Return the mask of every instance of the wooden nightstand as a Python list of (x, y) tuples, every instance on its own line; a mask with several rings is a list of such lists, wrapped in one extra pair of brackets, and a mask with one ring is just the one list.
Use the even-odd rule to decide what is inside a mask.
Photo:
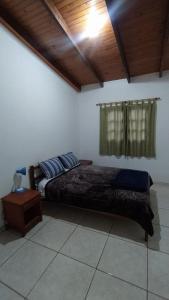
[(20, 193), (11, 193), (4, 197), (2, 200), (4, 210), (5, 222), (6, 227), (9, 227), (14, 228), (20, 232), (23, 236), (36, 224), (41, 221), (42, 221), (42, 216), (40, 200), (40, 193), (34, 190), (29, 189), (25, 191)]
[(79, 160), (80, 164), (83, 165), (92, 165), (93, 161), (92, 163), (92, 160)]

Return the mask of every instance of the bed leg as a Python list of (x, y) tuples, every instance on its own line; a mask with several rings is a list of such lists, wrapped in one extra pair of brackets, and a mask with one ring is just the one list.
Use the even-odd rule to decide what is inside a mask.
[(145, 240), (147, 243), (148, 239), (148, 234), (145, 230)]

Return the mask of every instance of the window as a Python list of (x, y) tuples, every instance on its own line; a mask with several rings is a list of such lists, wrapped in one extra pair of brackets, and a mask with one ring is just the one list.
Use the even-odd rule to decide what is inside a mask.
[(129, 122), (128, 127), (129, 125), (129, 131), (128, 136), (129, 142), (130, 142), (139, 141), (137, 142), (145, 141), (146, 136), (145, 135), (146, 128), (145, 124), (146, 120), (146, 110), (144, 109), (138, 109), (132, 108), (129, 112)]
[(105, 155), (123, 155), (137, 157), (145, 156), (146, 157), (155, 157), (155, 128), (156, 106), (156, 102), (152, 101), (144, 102), (145, 101), (137, 102), (130, 101), (126, 102), (116, 103), (111, 106), (106, 106), (100, 107), (100, 154)]
[(114, 110), (113, 110), (108, 113), (108, 128), (107, 137), (108, 141), (115, 141), (120, 142), (124, 139), (123, 122), (123, 114), (120, 110), (117, 112)]

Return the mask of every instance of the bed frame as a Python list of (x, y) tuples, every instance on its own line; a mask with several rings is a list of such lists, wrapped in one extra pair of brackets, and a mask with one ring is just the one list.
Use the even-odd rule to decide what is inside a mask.
[[(40, 180), (41, 180), (45, 177), (44, 176), (41, 170), (40, 169), (39, 165), (34, 165), (36, 166), (31, 165), (29, 169), (29, 173), (30, 187), (31, 189), (36, 190), (37, 188), (37, 186)], [(145, 230), (145, 240), (147, 243), (148, 239), (148, 234)], [(105, 213), (108, 214), (110, 213)]]
[(36, 166), (31, 165), (29, 169), (29, 174), (30, 188), (34, 190), (38, 189), (37, 188), (37, 186), (40, 180), (41, 180), (45, 177), (44, 176), (41, 171), (39, 165), (34, 165)]

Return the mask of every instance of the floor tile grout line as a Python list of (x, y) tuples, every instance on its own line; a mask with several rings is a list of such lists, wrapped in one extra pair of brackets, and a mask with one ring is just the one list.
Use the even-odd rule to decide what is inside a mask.
[[(44, 223), (46, 224), (44, 224), (34, 233), (29, 237), (26, 237), (26, 234), (24, 238), (29, 240), (31, 238), (41, 230), (44, 226), (48, 224), (51, 220), (49, 220)], [(38, 224), (40, 224), (39, 222)], [(42, 222), (43, 222), (43, 221), (42, 220)], [(34, 226), (34, 228), (35, 228), (35, 227)]]
[(160, 295), (153, 292), (149, 291), (149, 295), (150, 294), (154, 295), (160, 298), (160, 300), (169, 300), (169, 298), (166, 298)]
[(169, 256), (169, 253), (159, 250), (152, 248), (148, 248), (149, 250), (154, 251), (159, 253), (164, 254)]
[[(62, 246), (59, 251), (54, 250), (45, 246), (41, 244), (36, 243), (36, 242), (31, 240), (32, 237), (40, 230), (52, 220), (48, 220), (38, 231), (30, 237), (28, 238), (25, 237), (25, 241), (13, 254), (9, 256), (7, 260), (1, 264), (1, 266), (8, 261), (11, 257), (15, 255), (15, 253), (25, 245), (27, 241), (31, 241), (31, 242), (39, 245), (48, 249), (56, 252), (56, 254), (52, 261), (51, 262), (44, 271), (43, 273), (45, 273), (46, 270), (50, 264), (51, 264), (65, 244), (78, 227), (81, 228), (83, 227), (84, 228), (82, 225), (76, 224), (76, 227), (67, 239)], [(140, 287), (122, 279), (115, 276), (113, 274), (107, 273), (103, 271), (98, 269), (97, 267), (95, 268), (87, 264), (86, 265), (88, 266), (94, 269), (95, 269), (95, 271), (93, 277), (91, 281), (91, 286), (90, 284), (89, 291), (92, 284), (96, 271), (99, 270), (99, 271), (116, 278), (120, 280), (136, 287), (140, 289), (144, 290), (144, 289)], [(143, 246), (130, 241), (122, 239), (118, 237), (114, 237), (110, 235), (111, 229), (108, 234), (103, 233), (98, 230), (94, 230), (89, 228), (85, 228), (85, 230), (92, 230), (90, 231), (98, 232), (103, 235), (107, 235), (107, 238), (105, 244), (105, 246), (107, 242), (109, 238), (109, 237), (118, 239), (140, 246), (145, 247)], [(20, 294), (16, 291), (10, 287), (2, 281), (2, 284), (6, 285), (8, 288), (12, 290), (23, 298), (26, 299), (23, 295)], [(147, 245), (147, 273), (148, 271), (148, 249), (153, 250), (155, 249), (148, 248), (148, 243)], [(168, 299), (161, 296), (150, 291), (149, 290), (150, 293), (158, 296), (165, 300), (165, 299), (168, 300)], [(154, 224), (154, 225), (158, 225), (163, 227), (167, 227), (168, 229), (168, 226), (166, 226), (158, 224)], [(66, 223), (71, 223), (64, 220), (58, 220)], [(163, 253), (167, 255), (169, 255), (169, 254), (161, 251), (159, 251), (157, 252)], [(43, 274), (42, 274), (35, 284), (35, 286), (40, 279)], [(81, 262), (79, 263), (86, 264), (78, 260), (74, 259), (74, 260)], [(148, 282), (147, 284), (147, 296), (148, 294)], [(99, 260), (98, 265), (101, 259), (102, 253)], [(66, 256), (72, 259), (74, 258), (65, 255)], [(85, 300), (88, 295), (86, 293)], [(61, 254), (64, 255), (64, 254), (62, 252)], [(34, 288), (33, 286), (32, 290)], [(112, 230), (112, 225), (111, 228)]]
[[(89, 231), (87, 230), (94, 232), (102, 234), (100, 235), (108, 236), (112, 238), (113, 238), (127, 242), (128, 242), (135, 245), (140, 246), (144, 248), (146, 247), (136, 242), (121, 238), (121, 237), (116, 236), (112, 236), (110, 235), (113, 224), (111, 227), (111, 228), (108, 233), (102, 233), (101, 231), (92, 229), (91, 228), (87, 228), (78, 224), (77, 223), (73, 232), (72, 232), (68, 238), (64, 243), (65, 244), (77, 228), (83, 229), (87, 231)], [(25, 243), (24, 243), (25, 245), (26, 241), (30, 241), (35, 243), (46, 248), (50, 250), (52, 250), (56, 252), (58, 252), (61, 250), (56, 250), (48, 247), (44, 245), (33, 240), (32, 239), (40, 230), (44, 228), (44, 226), (52, 220), (49, 220), (36, 231), (32, 236), (28, 237), (25, 236), (24, 239), (26, 240)], [(70, 224), (69, 222), (64, 222), (66, 221), (58, 220), (60, 221), (67, 224), (67, 223)], [(162, 253), (167, 254), (166, 252), (160, 251)], [(62, 248), (64, 245), (60, 248), (62, 249)], [(17, 251), (20, 247), (16, 250)], [(74, 225), (76, 224), (74, 223), (73, 223)], [(1, 268), (1, 264), (0, 266)], [(2, 264), (3, 266), (3, 263)]]
[[(147, 248), (147, 300), (148, 300), (148, 296), (149, 292), (151, 294), (153, 294), (161, 298), (161, 299), (168, 300), (169, 300), (169, 297), (168, 299), (164, 297), (160, 296), (162, 295), (156, 294), (154, 293), (149, 290), (149, 279), (148, 272), (149, 268), (148, 270), (148, 265), (149, 259), (148, 261), (149, 255), (149, 250), (153, 250), (154, 249)], [(159, 253), (168, 254), (160, 251), (159, 252), (158, 250), (158, 253), (161, 252)]]
[[(61, 251), (64, 246), (68, 241), (71, 237), (78, 227), (78, 224), (76, 227), (66, 240), (59, 250), (58, 250), (51, 248), (48, 247), (43, 244), (40, 243), (36, 241), (31, 239), (33, 237), (28, 238), (30, 239), (27, 238), (27, 241), (29, 241), (47, 249), (51, 251), (53, 251), (57, 253), (59, 253), (65, 256), (81, 263), (85, 264), (85, 265), (95, 269), (97, 267), (94, 267), (88, 264), (77, 259), (66, 254), (62, 252)], [(106, 241), (108, 238), (108, 233), (107, 236), (106, 234), (107, 238)], [(103, 236), (105, 236), (104, 233)]]
[(43, 245), (40, 243), (36, 241), (29, 239), (27, 241), (39, 246), (46, 249), (51, 251), (52, 252), (59, 253), (59, 251), (52, 248), (46, 247), (48, 246)]
[[(0, 270), (2, 266), (3, 268), (3, 265), (9, 261), (13, 256), (15, 256), (16, 253), (29, 241), (33, 242), (31, 241), (33, 240), (29, 239), (32, 237), (34, 236), (32, 236), (29, 238), (28, 238), (25, 236), (22, 238), (25, 240), (23, 244), (16, 249), (7, 259), (0, 264)], [(36, 233), (46, 225), (50, 220), (48, 220)], [(45, 247), (46, 248), (50, 250), (54, 250), (46, 247)], [(34, 243), (39, 245), (41, 246), (43, 245), (36, 243)], [(6, 231), (5, 229), (4, 231)]]
[[(57, 252), (57, 254), (60, 254), (71, 259), (87, 266), (91, 268), (99, 271), (112, 277), (114, 277), (133, 286), (134, 286), (143, 290), (145, 290), (145, 289), (132, 283), (133, 282), (126, 281), (118, 277), (117, 277), (110, 273), (106, 273), (106, 272), (97, 268), (97, 266), (95, 267), (92, 266), (75, 258), (74, 258), (63, 253), (61, 251), (63, 247), (63, 244), (62, 247), (61, 246), (60, 250), (55, 250), (51, 248), (49, 248), (43, 245), (38, 243), (38, 242), (30, 240), (32, 242), (36, 244), (46, 248), (55, 252)], [(110, 235), (113, 225), (112, 223), (112, 227), (111, 225), (109, 232), (106, 236), (107, 236), (107, 238), (105, 244), (105, 245), (100, 256), (100, 258), (97, 265), (98, 265), (101, 259), (102, 255), (103, 252), (107, 242), (109, 238), (115, 238)], [(78, 227), (78, 223), (74, 230), (67, 239), (64, 243), (65, 244), (73, 234)], [(128, 242), (133, 244), (139, 246), (144, 248), (144, 247), (135, 243), (132, 242)], [(127, 242), (126, 240), (122, 240), (122, 241)], [(88, 227), (87, 229), (84, 230), (88, 230)], [(105, 237), (105, 234), (103, 234), (104, 235)], [(95, 230), (94, 232), (96, 232)]]
[[(105, 236), (106, 234), (106, 236), (110, 236), (111, 238), (120, 239), (120, 240), (128, 242), (142, 247), (145, 248), (145, 244), (143, 245), (136, 241), (131, 241), (124, 238), (123, 238), (116, 236), (111, 236), (110, 233), (111, 235), (111, 230), (113, 226), (113, 221), (112, 224), (110, 227), (109, 231), (106, 233), (105, 231), (105, 233), (99, 230), (88, 227), (86, 227), (83, 225), (76, 223), (77, 224), (73, 223), (75, 226), (76, 224), (76, 229), (79, 228), (83, 228), (81, 229), (88, 230), (94, 232), (99, 233)], [(37, 232), (30, 237), (26, 239), (30, 240), (36, 233), (38, 233), (46, 224), (47, 223), (48, 223), (53, 220), (48, 220)], [(56, 219), (57, 220), (67, 224), (71, 224), (71, 222), (59, 219), (60, 220)], [(53, 219), (55, 219), (54, 216)], [(51, 249), (50, 247), (49, 249)]]
[[(57, 256), (58, 254), (62, 254), (63, 255), (60, 251), (64, 246), (65, 244), (71, 237), (76, 230), (78, 226), (77, 224), (73, 231), (66, 240), (63, 244), (59, 251), (57, 252), (55, 256), (44, 271), (34, 285), (27, 295), (26, 297), (28, 297), (33, 289), (35, 288), (39, 281), (42, 277), (45, 272), (47, 271), (48, 267), (52, 264), (54, 260)], [(78, 261), (79, 262), (83, 264), (82, 262)], [(66, 256), (70, 258), (72, 257)], [(88, 264), (87, 266), (89, 266)]]
[[(83, 228), (83, 229), (98, 233), (99, 233), (105, 236), (105, 235), (107, 236), (109, 235), (109, 237), (113, 238), (127, 242), (128, 242), (135, 245), (140, 246), (144, 248), (147, 246), (145, 244), (143, 245), (136, 241), (129, 240), (118, 236), (115, 236), (111, 235), (111, 231), (110, 234), (109, 232), (105, 233), (101, 232), (101, 231), (90, 228), (80, 225), (78, 225), (79, 228)], [(112, 227), (111, 228), (112, 230)]]
[[(96, 231), (91, 229), (91, 230), (88, 228), (80, 227), (78, 223), (77, 226), (73, 233), (72, 232), (72, 236), (73, 234), (75, 231), (75, 230), (79, 228), (79, 229), (83, 229), (87, 231), (89, 231), (87, 230), (91, 231), (95, 233), (98, 233), (104, 236), (107, 236), (105, 243), (105, 245), (107, 241), (109, 236), (109, 234), (110, 233), (104, 234), (96, 230)], [(62, 246), (58, 252), (63, 255), (72, 259), (81, 263), (85, 264), (85, 265), (90, 267), (96, 269), (96, 267), (94, 267), (88, 264), (77, 259), (66, 254), (62, 252), (61, 251), (63, 247)], [(104, 244), (103, 250), (101, 252), (100, 256), (101, 256), (103, 251), (105, 247), (105, 246)], [(109, 233), (111, 229), (112, 228), (112, 224), (110, 227)], [(65, 243), (67, 242), (66, 240)]]
[(18, 295), (22, 297), (24, 299), (26, 299), (26, 296), (23, 295), (13, 288), (11, 287), (0, 279), (0, 283), (7, 287), (9, 289), (14, 292)]
[(100, 269), (97, 269), (98, 271), (105, 274), (106, 275), (108, 275), (119, 280), (128, 284), (129, 285), (133, 286), (138, 289), (143, 290), (144, 290), (146, 293), (147, 289), (137, 285), (131, 282), (116, 276), (116, 275), (111, 274), (113, 273), (108, 273)]
[[(101, 258), (103, 254), (103, 251), (102, 254), (96, 267), (96, 270), (100, 271), (106, 274), (118, 279), (131, 285), (146, 291), (147, 290), (139, 286), (135, 285), (135, 284), (125, 280), (114, 275), (110, 273), (104, 272), (106, 271), (101, 270), (98, 268)], [(109, 233), (108, 238), (106, 242), (106, 244), (107, 244), (109, 238), (112, 238), (110, 234), (113, 226), (113, 223)], [(137, 245), (136, 244), (134, 245), (139, 246), (141, 245)], [(106, 246), (105, 244), (104, 250)]]
[(110, 236), (111, 231), (113, 227), (113, 222), (112, 224), (109, 231), (106, 241), (101, 254), (98, 262), (96, 266), (96, 270), (98, 266), (102, 257), (104, 250), (107, 244), (108, 240)]
[(113, 225), (113, 221), (112, 224), (110, 227), (109, 232), (107, 236), (107, 238), (105, 242), (105, 244), (103, 248), (99, 259), (97, 264), (92, 278), (86, 294), (84, 298), (86, 300), (87, 300), (88, 295), (94, 279), (97, 269), (97, 268), (99, 264), (105, 248), (107, 244)]
[(8, 258), (0, 267), (4, 265), (11, 257), (15, 255), (17, 251), (21, 249), (27, 242), (31, 242), (37, 245), (45, 248), (55, 253), (55, 255), (51, 262), (49, 264), (45, 269), (44, 271), (38, 279), (33, 287), (28, 293), (26, 296), (24, 296), (21, 294), (16, 290), (9, 286), (4, 282), (0, 279), (0, 282), (6, 286), (10, 289), (15, 292), (19, 295), (23, 297), (22, 298), (24, 297), (24, 299), (28, 299), (27, 298), (29, 294), (36, 285), (38, 281), (39, 281), (41, 277), (48, 267), (53, 261), (56, 257), (58, 255), (58, 251), (56, 251), (52, 249), (37, 243), (32, 241), (33, 240), (25, 239), (26, 241), (20, 246), (22, 247), (20, 247), (9, 257)]
[(34, 289), (42, 277), (49, 267), (53, 262), (57, 256), (58, 254), (57, 252), (56, 254), (50, 262), (46, 267), (42, 273), (33, 286), (29, 291), (26, 296), (26, 298), (28, 298), (33, 289)]
[[(97, 264), (94, 272), (90, 283), (88, 289), (84, 298), (86, 300), (87, 300), (88, 295), (93, 282), (97, 269), (97, 265), (99, 265)], [(101, 258), (103, 252), (105, 248), (105, 246), (107, 243), (109, 237), (108, 235), (104, 246), (101, 254), (100, 257)], [(98, 264), (100, 261), (100, 260), (99, 258)]]
[(112, 274), (113, 273), (108, 273), (102, 270), (92, 266), (86, 263), (74, 258), (67, 255), (63, 253), (59, 252), (57, 253), (60, 254), (68, 258), (80, 263), (85, 265), (86, 266), (91, 268), (95, 270), (110, 276), (119, 280), (133, 286), (142, 290), (146, 291), (148, 290), (135, 284), (131, 282), (125, 280)]
[(138, 243), (140, 242), (135, 242), (130, 240), (124, 239), (126, 238), (121, 238), (117, 236), (112, 236), (110, 233), (109, 237), (113, 239), (117, 239), (128, 243), (133, 244), (137, 246), (139, 246), (145, 249), (146, 248), (146, 244), (144, 244), (144, 246), (140, 244)]
[(95, 267), (88, 264), (77, 259), (67, 255), (61, 252), (58, 252), (58, 254), (63, 255), (63, 256), (73, 260), (82, 264), (93, 269), (95, 269)]
[(93, 282), (95, 275), (97, 270), (95, 269), (90, 283), (85, 296), (84, 295), (84, 300), (87, 300), (88, 295)]
[(69, 240), (76, 230), (78, 226), (77, 224), (76, 227), (74, 229), (65, 241), (62, 245), (58, 251), (60, 254), (60, 252), (64, 246), (68, 241)]
[[(110, 273), (108, 273), (102, 270), (92, 266), (86, 263), (74, 258), (63, 253), (59, 251), (56, 252), (55, 250), (55, 252), (58, 254), (60, 254), (71, 259), (73, 259), (73, 260), (85, 265), (93, 269), (95, 269), (96, 272), (97, 270), (105, 274), (115, 278), (124, 282), (125, 282), (130, 285), (135, 286), (135, 287), (143, 290), (148, 291), (148, 290), (141, 287), (132, 283), (132, 282), (127, 281), (114, 275)], [(44, 246), (46, 248), (50, 250), (52, 250), (54, 249), (48, 248)], [(108, 240), (108, 236), (107, 238), (106, 242)], [(101, 258), (102, 257), (100, 257), (99, 262)], [(36, 241), (35, 244), (37, 244)], [(57, 256), (56, 254), (55, 258)], [(160, 296), (159, 294), (158, 296)], [(164, 299), (166, 299), (165, 297)], [(148, 252), (148, 249), (147, 250)]]
[(32, 240), (32, 238), (33, 236), (29, 238), (27, 238), (28, 241), (32, 241), (31, 242), (36, 244), (49, 250), (52, 251), (59, 253), (59, 252), (67, 241), (68, 241), (71, 236), (74, 232), (76, 230), (77, 226), (76, 225), (72, 233), (70, 233), (70, 234), (59, 250), (58, 250), (48, 247), (45, 245), (41, 243), (34, 240)]
[[(95, 270), (94, 275), (95, 273), (97, 269), (98, 270), (103, 273), (112, 276), (110, 277), (114, 277), (118, 279), (131, 285), (144, 290), (144, 289), (138, 286), (133, 284), (130, 282), (124, 280), (113, 275), (114, 274), (107, 273), (101, 270), (95, 268), (91, 266), (80, 261), (66, 255), (64, 256), (66, 256), (81, 263), (86, 265), (94, 269), (95, 269)], [(109, 238), (110, 236), (111, 238), (110, 234), (113, 224), (112, 225), (110, 228), (109, 233), (107, 236), (107, 237), (104, 248), (103, 247), (102, 254), (104, 250), (104, 249)], [(54, 250), (50, 248), (45, 247), (45, 246), (40, 244), (40, 247), (41, 246), (53, 251), (57, 253), (56, 254), (54, 258), (58, 255), (58, 253), (62, 254), (63, 256), (64, 254)], [(69, 239), (72, 234), (73, 234), (76, 229), (77, 229), (78, 225), (77, 225), (74, 230), (68, 238), (67, 240)], [(34, 241), (30, 240), (31, 242), (39, 245), (39, 244)], [(97, 265), (98, 265), (101, 259), (102, 253), (100, 257), (100, 258)], [(23, 245), (28, 241), (27, 239)], [(22, 246), (18, 249), (19, 250)], [(38, 282), (40, 279), (39, 277)], [(36, 282), (35, 285), (36, 287)], [(94, 276), (93, 274), (93, 278)], [(66, 244), (66, 241), (65, 242)], [(89, 288), (90, 290), (90, 287)]]
[(111, 235), (110, 235), (113, 225), (112, 223), (112, 225), (108, 235), (107, 239), (105, 243), (105, 245), (102, 252), (99, 260), (97, 265), (92, 279), (86, 295), (85, 298), (85, 300), (87, 300), (88, 295), (92, 284), (93, 282), (96, 271), (98, 271), (105, 274), (117, 279), (128, 284), (137, 288), (145, 291), (146, 293), (147, 291), (147, 289), (145, 289), (139, 286), (134, 284), (131, 282), (125, 280), (114, 275), (110, 273), (108, 273), (102, 270), (98, 269), (98, 266), (100, 262), (102, 256), (107, 243), (109, 238), (111, 238)]
[(1, 266), (2, 268), (4, 264), (8, 262), (8, 260), (10, 260), (14, 255), (15, 257), (15, 255), (28, 241), (28, 240), (24, 238), (25, 239), (24, 243), (15, 250), (4, 262), (3, 261), (1, 265), (0, 263), (0, 268), (1, 270)]
[[(32, 233), (34, 234), (28, 237), (25, 236), (24, 238), (30, 240), (32, 238), (41, 230), (49, 223), (53, 221), (57, 221), (62, 222), (67, 224), (71, 224), (72, 226), (72, 223), (64, 220), (58, 219), (55, 218), (47, 215), (43, 215), (49, 217), (49, 218), (53, 218), (48, 220), (44, 223), (46, 224), (44, 224), (34, 233)], [(73, 226), (74, 224), (77, 228), (77, 224), (73, 223)]]
[[(35, 244), (45, 248), (49, 250), (54, 252), (56, 254), (52, 260), (49, 264), (45, 269), (44, 271), (36, 282), (32, 289), (29, 292), (26, 296), (24, 296), (14, 289), (7, 285), (7, 284), (0, 280), (0, 282), (6, 286), (10, 289), (15, 292), (20, 296), (24, 297), (24, 299), (27, 299), (28, 296), (32, 290), (36, 285), (38, 281), (39, 281), (41, 277), (44, 273), (50, 264), (51, 264), (58, 254), (58, 251), (52, 249), (40, 244), (36, 242), (31, 240), (31, 239), (33, 236), (32, 234), (32, 236), (28, 238), (24, 237), (25, 241), (17, 250), (16, 248), (16, 251), (5, 260), (0, 266), (0, 268), (11, 258), (28, 242), (30, 242), (35, 243)], [(52, 220), (49, 220), (38, 230), (37, 231), (35, 234), (40, 230), (48, 223)], [(76, 229), (75, 227), (74, 231)]]
[[(88, 227), (84, 227), (86, 226), (82, 225), (78, 222), (73, 222), (74, 226), (76, 223), (76, 227), (83, 228), (87, 230), (89, 230), (95, 232), (99, 232), (99, 233), (104, 235), (108, 235), (110, 233), (103, 232), (100, 230), (95, 229)], [(119, 239), (139, 246), (145, 247), (145, 246), (136, 241), (128, 240), (127, 239), (116, 236), (110, 236), (113, 238)], [(66, 220), (56, 219), (57, 220), (65, 223), (72, 224), (72, 222)], [(169, 228), (169, 226), (162, 225), (158, 223), (154, 223), (154, 225), (163, 226), (161, 227)], [(43, 227), (49, 222), (53, 220), (49, 220), (43, 225)], [(161, 251), (160, 251), (161, 253), (168, 254), (167, 252)], [(46, 215), (54, 219), (55, 219), (55, 217), (51, 217), (52, 216)], [(33, 237), (36, 233), (32, 236), (30, 237)], [(37, 231), (38, 232), (42, 227)]]

